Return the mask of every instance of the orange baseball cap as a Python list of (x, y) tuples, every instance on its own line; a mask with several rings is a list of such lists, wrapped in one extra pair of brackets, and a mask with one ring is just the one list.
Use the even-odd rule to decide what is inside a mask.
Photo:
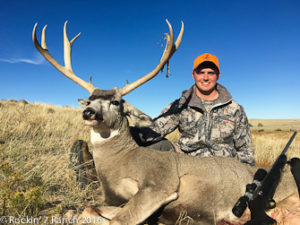
[(211, 63), (215, 64), (219, 71), (220, 71), (218, 59), (217, 57), (213, 55), (208, 53), (205, 53), (199, 56), (194, 60), (194, 64), (193, 69), (194, 70), (202, 63), (207, 61), (209, 62), (213, 62)]

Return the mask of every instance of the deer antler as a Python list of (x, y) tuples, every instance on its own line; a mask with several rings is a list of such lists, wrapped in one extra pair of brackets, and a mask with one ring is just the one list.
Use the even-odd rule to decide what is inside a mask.
[(34, 44), (38, 51), (43, 55), (45, 59), (51, 63), (55, 68), (67, 77), (75, 82), (84, 88), (90, 93), (92, 93), (95, 88), (92, 84), (90, 79), (90, 83), (83, 80), (74, 74), (71, 63), (71, 49), (74, 42), (78, 37), (81, 33), (80, 33), (74, 37), (70, 42), (67, 35), (66, 26), (68, 21), (66, 21), (64, 25), (64, 58), (65, 66), (60, 65), (51, 55), (48, 50), (46, 44), (45, 36), (45, 32), (47, 25), (45, 26), (44, 27), (42, 31), (41, 44), (38, 41), (36, 36), (36, 32), (37, 22), (35, 25), (33, 29), (32, 38)]
[[(70, 42), (68, 38), (66, 28), (67, 20), (64, 25), (64, 58), (65, 66), (63, 66), (56, 61), (51, 55), (48, 50), (46, 45), (45, 34), (46, 27), (45, 25), (42, 31), (41, 46), (37, 39), (36, 34), (37, 22), (34, 26), (32, 36), (33, 42), (38, 51), (43, 55), (45, 59), (51, 63), (56, 69), (69, 78), (84, 88), (90, 93), (94, 92), (95, 87), (92, 85), (91, 80), (87, 82), (75, 75), (72, 69), (71, 60), (71, 49), (74, 42), (78, 37), (81, 33), (77, 34)], [(169, 60), (178, 48), (181, 42), (183, 34), (184, 29), (184, 25), (182, 21), (181, 30), (174, 45), (173, 42), (173, 32), (172, 27), (166, 19), (169, 29), (169, 34), (165, 33), (165, 38), (167, 42), (166, 46), (160, 61), (153, 71), (132, 83), (128, 83), (122, 88), (117, 91), (123, 96), (127, 94), (149, 80), (153, 78), (162, 70), (164, 66)]]
[(169, 29), (169, 34), (165, 33), (165, 38), (167, 41), (167, 43), (159, 64), (155, 67), (155, 69), (146, 75), (132, 83), (127, 83), (123, 88), (119, 89), (119, 93), (123, 96), (127, 94), (146, 82), (153, 78), (162, 70), (166, 63), (167, 63), (178, 48), (182, 40), (183, 33), (184, 29), (184, 25), (182, 21), (182, 23), (181, 30), (179, 34), (175, 43), (174, 45), (173, 42), (173, 32), (172, 27), (168, 20), (165, 21), (167, 22)]

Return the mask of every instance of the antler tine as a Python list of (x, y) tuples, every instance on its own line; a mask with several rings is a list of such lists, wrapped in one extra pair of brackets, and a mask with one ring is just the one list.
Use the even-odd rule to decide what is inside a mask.
[(127, 83), (123, 88), (119, 89), (119, 93), (123, 96), (127, 94), (146, 82), (153, 78), (162, 70), (164, 66), (175, 52), (178, 48), (181, 42), (183, 34), (184, 29), (184, 25), (182, 21), (182, 25), (181, 30), (175, 43), (174, 45), (173, 43), (174, 40), (172, 27), (168, 20), (166, 20), (167, 24), (169, 28), (169, 34), (165, 33), (165, 38), (167, 41), (167, 43), (159, 64), (155, 67), (155, 69), (146, 75), (132, 83)]
[[(171, 53), (168, 58), (169, 60), (172, 56), (176, 51), (181, 43), (183, 35), (184, 29), (184, 24), (182, 20), (181, 22), (181, 29), (179, 34), (174, 45), (172, 47)], [(161, 60), (163, 59), (165, 54), (166, 54), (166, 48), (165, 50), (162, 57), (161, 56)], [(168, 24), (169, 24), (168, 20), (166, 20)], [(167, 35), (169, 34), (164, 34)]]
[(71, 54), (72, 46), (75, 40), (80, 36), (81, 32), (74, 37), (70, 42), (67, 35), (67, 30), (66, 28), (68, 21), (65, 21), (64, 26), (64, 55), (65, 67), (71, 71), (74, 71), (72, 70), (71, 59)]
[(179, 34), (177, 38), (174, 46), (173, 47), (172, 52), (170, 56), (171, 57), (175, 52), (178, 48), (181, 43), (183, 35), (184, 29), (184, 24), (182, 20), (181, 22), (181, 29)]
[[(172, 50), (173, 40), (173, 31), (171, 25), (167, 19), (166, 21), (167, 23), (170, 31), (170, 35), (167, 33), (163, 34), (165, 35), (165, 38), (163, 39), (167, 40), (167, 43), (162, 56), (160, 60), (160, 62), (164, 60), (167, 56), (169, 52), (170, 51)], [(172, 37), (172, 41), (170, 44), (170, 40)], [(161, 71), (163, 68), (162, 66), (162, 68)]]
[(41, 44), (41, 45), (43, 49), (47, 49), (47, 47), (45, 37), (45, 33), (47, 26), (48, 25), (45, 25), (42, 31)]
[(45, 59), (49, 62), (59, 71), (67, 77), (75, 82), (84, 88), (90, 93), (92, 93), (95, 88), (92, 84), (91, 82), (87, 82), (83, 80), (74, 74), (72, 69), (71, 62), (71, 49), (72, 45), (76, 39), (80, 34), (76, 35), (70, 42), (68, 39), (66, 31), (66, 26), (67, 22), (66, 20), (64, 27), (64, 56), (65, 66), (60, 65), (56, 60), (52, 57), (47, 48), (45, 35), (45, 31), (47, 26), (44, 26), (42, 33), (41, 42), (42, 46), (38, 41), (36, 35), (36, 30), (38, 23), (36, 23), (33, 29), (32, 35), (32, 39), (34, 44), (37, 49)]
[[(181, 29), (179, 34), (174, 45), (172, 46), (172, 50), (170, 55), (169, 56), (169, 60), (172, 56), (176, 51), (181, 43), (183, 35), (184, 29), (184, 24), (182, 20), (181, 23)], [(162, 57), (161, 58), (162, 60), (166, 52), (166, 48), (165, 50)], [(168, 20), (167, 21), (168, 23)]]

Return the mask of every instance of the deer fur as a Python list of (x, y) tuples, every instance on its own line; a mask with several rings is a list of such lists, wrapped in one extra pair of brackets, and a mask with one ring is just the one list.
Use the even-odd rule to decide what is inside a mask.
[[(126, 102), (115, 88), (105, 92), (97, 88), (91, 95), (89, 99), (79, 101), (84, 108), (83, 115), (87, 125), (91, 126), (91, 140), (93, 147), (93, 156), (98, 177), (103, 187), (106, 204), (110, 206), (115, 206), (114, 213), (108, 213), (109, 225), (133, 225), (140, 224), (160, 209), (159, 222), (168, 225), (174, 225), (180, 216), (185, 215), (180, 224), (187, 224), (202, 225), (215, 224), (223, 219), (230, 221), (239, 221), (231, 212), (233, 206), (244, 193), (246, 184), (252, 182), (254, 174), (257, 168), (246, 165), (233, 158), (218, 157), (200, 158), (169, 152), (163, 152), (138, 146), (130, 134), (127, 116), (131, 119), (135, 126), (148, 126), (152, 124), (151, 118)], [(279, 202), (297, 193), (297, 188), (290, 171), (287, 167), (283, 173), (281, 181), (277, 189), (274, 199)]]

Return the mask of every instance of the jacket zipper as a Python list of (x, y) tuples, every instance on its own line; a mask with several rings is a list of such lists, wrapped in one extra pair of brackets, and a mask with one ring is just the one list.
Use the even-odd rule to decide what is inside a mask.
[[(207, 115), (207, 125), (205, 137), (205, 142), (209, 144), (210, 147), (211, 145), (211, 140), (210, 140), (212, 129), (212, 113), (211, 113), (214, 108), (224, 105), (230, 102), (231, 101), (233, 100), (231, 99), (227, 101), (226, 102), (217, 104), (211, 107), (211, 108), (207, 113), (206, 111)], [(213, 156), (214, 154), (210, 149), (212, 148), (209, 149), (211, 152)]]

